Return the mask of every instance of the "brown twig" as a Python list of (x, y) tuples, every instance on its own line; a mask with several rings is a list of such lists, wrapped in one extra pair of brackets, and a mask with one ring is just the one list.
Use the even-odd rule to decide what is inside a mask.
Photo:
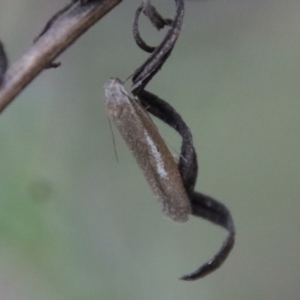
[(25, 87), (43, 70), (51, 65), (54, 59), (65, 50), (78, 38), (87, 30), (123, 0), (103, 0), (101, 1), (93, 1), (92, 3), (83, 5), (78, 1), (71, 5), (54, 19), (52, 23), (46, 25), (47, 29), (38, 37), (30, 49), (13, 65), (8, 70), (3, 78), (3, 82), (0, 88), (0, 114)]

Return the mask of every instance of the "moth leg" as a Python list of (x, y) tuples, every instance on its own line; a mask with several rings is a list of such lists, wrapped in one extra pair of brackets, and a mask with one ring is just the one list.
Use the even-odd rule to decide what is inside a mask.
[(212, 259), (207, 262), (195, 271), (189, 274), (180, 277), (180, 279), (190, 281), (199, 279), (218, 269), (226, 259), (233, 247), (235, 238), (235, 229), (233, 220), (230, 212), (225, 205), (209, 196), (194, 191), (198, 170), (197, 157), (193, 143), (192, 135), (188, 127), (182, 118), (170, 104), (151, 93), (144, 90), (140, 92), (138, 97), (142, 106), (144, 106), (146, 110), (166, 123), (177, 131), (182, 137), (181, 155), (178, 166), (185, 188), (190, 200), (192, 211), (192, 215), (203, 218), (217, 225), (222, 227), (228, 231), (228, 236), (227, 236), (218, 252), (214, 255)]

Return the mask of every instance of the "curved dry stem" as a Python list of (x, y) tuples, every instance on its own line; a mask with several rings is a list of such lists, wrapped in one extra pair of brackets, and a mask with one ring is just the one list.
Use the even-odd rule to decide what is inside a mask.
[(31, 47), (7, 72), (3, 78), (3, 82), (0, 88), (0, 114), (14, 99), (41, 71), (50, 66), (54, 59), (65, 50), (78, 38), (87, 30), (123, 0), (103, 0), (101, 1), (93, 1), (92, 3), (83, 5), (78, 1), (69, 5), (56, 14), (45, 27), (46, 28)]

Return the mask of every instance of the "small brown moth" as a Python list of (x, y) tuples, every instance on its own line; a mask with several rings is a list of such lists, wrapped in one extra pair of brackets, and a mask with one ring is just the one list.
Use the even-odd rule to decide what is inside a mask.
[(188, 220), (188, 216), (191, 212), (190, 202), (184, 188), (180, 174), (176, 163), (173, 157), (153, 122), (144, 108), (140, 105), (136, 99), (132, 99), (123, 86), (122, 81), (116, 78), (111, 78), (105, 85), (105, 103), (108, 113), (112, 118), (127, 145), (133, 154), (138, 164), (142, 170), (147, 181), (154, 193), (158, 198), (162, 205), (164, 214), (177, 222), (184, 222)]

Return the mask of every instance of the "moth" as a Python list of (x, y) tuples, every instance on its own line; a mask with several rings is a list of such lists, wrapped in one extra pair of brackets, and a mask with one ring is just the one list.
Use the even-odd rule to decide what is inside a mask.
[(149, 185), (161, 203), (163, 212), (166, 216), (178, 222), (184, 222), (188, 220), (188, 215), (191, 214), (191, 205), (184, 187), (182, 181), (178, 168), (173, 156), (166, 145), (157, 128), (149, 116), (146, 110), (139, 104), (138, 100), (131, 97), (125, 89), (121, 81), (117, 78), (112, 78), (104, 85), (105, 93), (105, 104), (108, 112), (126, 143), (134, 156), (146, 179)]

